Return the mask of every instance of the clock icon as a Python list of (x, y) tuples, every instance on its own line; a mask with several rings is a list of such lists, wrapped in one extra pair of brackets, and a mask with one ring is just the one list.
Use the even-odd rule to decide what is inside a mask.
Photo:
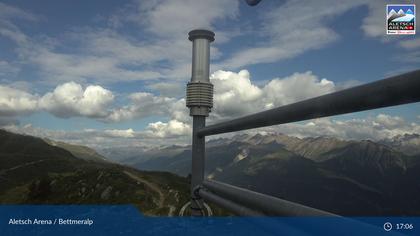
[(385, 231), (389, 231), (392, 230), (392, 224), (390, 222), (386, 222), (383, 226), (383, 227)]

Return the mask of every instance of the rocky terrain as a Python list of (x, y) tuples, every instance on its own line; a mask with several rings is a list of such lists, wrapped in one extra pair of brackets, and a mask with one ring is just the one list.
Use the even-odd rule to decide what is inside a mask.
[[(398, 136), (392, 139), (375, 142), (368, 140), (341, 140), (329, 137), (320, 137), (298, 138), (280, 134), (251, 135), (243, 134), (228, 139), (222, 138), (209, 141), (206, 146), (206, 173), (207, 177), (311, 206), (344, 215), (420, 215), (420, 160), (418, 140), (418, 135), (410, 135)], [(148, 157), (146, 151), (142, 156), (137, 158), (133, 157), (130, 164), (139, 169), (168, 171), (185, 177), (190, 173), (191, 155), (190, 149), (185, 147), (182, 152), (178, 146), (177, 151), (172, 153), (167, 150), (159, 155), (154, 151), (154, 157)]]

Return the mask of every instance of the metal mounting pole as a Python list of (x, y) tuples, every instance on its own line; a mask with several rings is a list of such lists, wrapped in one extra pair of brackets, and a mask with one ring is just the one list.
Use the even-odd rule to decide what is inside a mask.
[(191, 82), (188, 83), (187, 88), (186, 105), (190, 110), (190, 114), (193, 118), (192, 149), (192, 160), (191, 183), (191, 215), (196, 216), (203, 216), (203, 201), (195, 190), (201, 185), (204, 179), (205, 147), (205, 137), (199, 137), (196, 132), (205, 126), (205, 120), (209, 113), (213, 105), (213, 86), (210, 82), (209, 78), (210, 42), (214, 41), (215, 34), (211, 31), (198, 29), (189, 32), (189, 40), (193, 42), (192, 65), (192, 73)]

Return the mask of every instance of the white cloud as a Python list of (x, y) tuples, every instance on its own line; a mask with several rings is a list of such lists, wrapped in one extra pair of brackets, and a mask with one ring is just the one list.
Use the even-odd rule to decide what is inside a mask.
[(114, 96), (112, 92), (99, 86), (90, 85), (83, 90), (82, 85), (72, 82), (57, 86), (54, 91), (46, 94), (40, 99), (39, 104), (40, 108), (50, 112), (59, 117), (85, 116), (95, 118), (104, 117), (108, 115), (108, 106), (113, 102)]
[[(51, 113), (58, 117), (64, 117), (83, 116), (109, 122), (117, 122), (155, 116), (163, 116), (184, 123), (190, 123), (189, 111), (185, 106), (185, 99), (179, 99), (143, 92), (132, 93), (128, 96), (129, 104), (118, 107), (113, 106), (114, 96), (112, 92), (98, 85), (90, 85), (84, 88), (79, 84), (74, 82), (70, 82), (59, 85), (52, 91), (41, 96), (8, 87), (2, 86), (2, 92), (0, 96), (2, 103), (2, 114), (15, 115), (22, 113), (43, 110)], [(211, 120), (231, 118), (252, 113), (316, 96), (334, 91), (335, 87), (334, 83), (326, 79), (321, 79), (309, 72), (299, 73), (283, 78), (276, 78), (261, 86), (253, 85), (248, 71), (244, 70), (237, 73), (226, 71), (218, 71), (211, 75), (211, 80), (215, 85), (214, 108), (211, 114)]]
[[(290, 76), (283, 78), (276, 78), (262, 86), (258, 86), (252, 83), (249, 72), (245, 69), (237, 73), (226, 71), (217, 71), (211, 75), (211, 81), (214, 85), (214, 108), (211, 114), (210, 121), (218, 120), (236, 117), (287, 104), (334, 91), (335, 87), (334, 83), (326, 79), (320, 79), (310, 72), (300, 73), (296, 73)], [(115, 122), (142, 118), (155, 115), (169, 117), (170, 119), (185, 123), (190, 123), (189, 112), (185, 105), (185, 99), (177, 99), (149, 93), (139, 92), (130, 95), (130, 104), (119, 108), (114, 109), (106, 119)]]
[[(29, 37), (9, 20), (5, 21), (6, 26), (2, 26), (2, 21), (0, 16), (0, 34), (11, 38), (18, 43), (17, 52), (22, 61), (38, 66), (41, 77), (50, 84), (55, 85), (69, 81), (97, 83), (114, 83), (123, 81), (167, 79), (178, 79), (188, 77), (190, 72), (191, 43), (187, 39), (187, 32), (198, 27), (213, 28), (216, 21), (234, 18), (239, 12), (239, 1), (221, 0), (216, 1), (194, 0), (185, 1), (175, 0), (169, 1), (133, 1), (118, 11), (109, 19), (115, 27), (76, 27), (60, 36), (49, 38), (44, 35), (41, 41), (35, 37)], [(134, 37), (129, 33), (121, 33), (120, 27), (128, 23), (135, 23), (146, 37), (141, 39)], [(67, 44), (75, 45), (77, 52), (65, 53), (59, 49), (63, 40)], [(212, 58), (220, 56), (220, 52), (212, 46)], [(226, 42), (231, 34), (222, 31), (223, 41)], [(3, 4), (7, 9), (12, 8), (17, 12), (24, 13), (19, 9)], [(55, 43), (49, 43), (44, 41), (55, 41)]]
[(213, 119), (225, 119), (253, 113), (291, 103), (332, 92), (336, 89), (333, 82), (326, 79), (320, 79), (310, 72), (300, 73), (296, 73), (290, 76), (283, 78), (275, 78), (263, 86), (259, 87), (251, 82), (249, 71), (243, 70), (238, 73), (223, 71), (217, 71), (211, 76), (211, 80), (214, 85), (215, 92), (214, 99), (214, 110), (211, 114)]
[(168, 81), (164, 82), (159, 82), (148, 85), (147, 88), (151, 89), (158, 92), (161, 96), (172, 97), (178, 97), (185, 96), (185, 92), (186, 86), (185, 84), (176, 83)]
[(212, 1), (200, 0), (160, 0), (156, 1), (137, 1), (136, 4), (127, 6), (132, 9), (126, 9), (118, 15), (114, 16), (112, 19), (114, 24), (118, 21), (119, 25), (121, 25), (121, 21), (130, 21), (138, 24), (142, 27), (146, 27), (148, 31), (162, 38), (179, 37), (185, 38), (186, 33), (191, 29), (200, 28), (213, 28), (214, 21), (229, 18), (233, 18), (237, 16), (239, 8), (239, 1), (223, 0)]
[(420, 38), (415, 38), (415, 39), (400, 41), (399, 44), (402, 48), (407, 49), (407, 50), (420, 48)]
[(410, 70), (417, 69), (418, 69), (418, 65), (415, 64), (414, 63), (420, 63), (420, 50), (414, 50), (414, 51), (403, 53), (405, 54), (400, 54), (398, 55), (393, 58), (395, 61), (399, 61), (403, 62), (412, 63), (414, 64), (414, 67), (414, 68)]
[(39, 66), (41, 72), (49, 83), (57, 83), (69, 81), (76, 81), (80, 82), (91, 81), (100, 81), (106, 83), (112, 83), (121, 81), (148, 80), (158, 78), (162, 75), (158, 72), (145, 70), (132, 70), (123, 68), (124, 64), (115, 57), (95, 56), (95, 54), (89, 55), (78, 55), (58, 53), (41, 45), (32, 45), (32, 46), (22, 50), (22, 54), (35, 65)]
[[(130, 142), (134, 140), (127, 139), (127, 137), (122, 134), (127, 131), (110, 130), (106, 130), (102, 131), (90, 129), (86, 130), (74, 130), (70, 131), (46, 129), (38, 127), (35, 127), (30, 124), (25, 125), (13, 125), (3, 126), (2, 128), (12, 132), (24, 134), (61, 141), (93, 147), (99, 147), (121, 145), (124, 143), (135, 146), (135, 142)], [(115, 134), (120, 132), (120, 136)], [(139, 139), (134, 141), (139, 142)]]
[(162, 122), (158, 121), (160, 122), (151, 123), (147, 126), (146, 131), (148, 133), (153, 137), (165, 138), (183, 136), (191, 135), (192, 130), (190, 125), (180, 122), (176, 120), (170, 120), (170, 121), (166, 123)]
[(38, 18), (37, 16), (33, 14), (16, 7), (5, 4), (0, 2), (0, 17), (3, 19), (10, 19), (14, 18), (19, 19), (34, 21), (38, 20)]
[[(191, 118), (184, 99), (177, 99), (185, 90), (185, 85), (173, 81), (190, 77), (191, 44), (187, 39), (187, 31), (196, 28), (209, 28), (216, 32), (216, 44), (227, 42), (233, 37), (253, 35), (262, 39), (251, 45), (246, 45), (228, 57), (212, 45), (212, 58), (226, 58), (211, 68), (238, 68), (246, 65), (273, 62), (297, 56), (309, 50), (319, 49), (339, 39), (339, 35), (329, 26), (331, 22), (348, 10), (367, 5), (369, 12), (361, 27), (368, 37), (378, 37), (384, 34), (384, 15), (385, 1), (358, 0), (354, 1), (334, 1), (330, 0), (310, 1), (289, 0), (261, 14), (255, 27), (246, 33), (240, 23), (236, 29), (228, 29), (224, 21), (235, 20), (239, 13), (239, 1), (223, 0), (214, 1), (196, 0), (155, 0), (151, 1), (135, 1), (124, 7), (108, 20), (109, 28), (95, 27), (74, 28), (55, 38), (29, 36), (16, 25), (14, 20), (37, 21), (38, 16), (0, 2), (0, 35), (14, 41), (18, 46), (16, 51), (21, 62), (38, 66), (42, 78), (57, 86), (55, 90), (44, 95), (33, 94), (10, 86), (0, 86), (0, 116), (10, 117), (42, 110), (61, 117), (84, 116), (108, 122), (117, 122), (153, 116), (160, 116), (169, 122), (153, 122), (143, 131), (109, 129), (104, 131), (91, 130), (76, 132), (50, 132), (58, 137), (80, 140), (80, 135), (86, 134), (85, 142), (111, 142), (116, 139), (130, 138), (133, 142), (150, 138), (172, 138), (179, 140), (177, 135), (186, 135), (190, 133)], [(334, 91), (341, 87), (328, 80), (320, 78), (310, 72), (296, 73), (284, 78), (276, 78), (260, 86), (252, 82), (248, 70), (238, 72), (216, 71), (211, 78), (215, 86), (215, 105), (209, 121), (232, 118), (287, 104)], [(290, 133), (300, 130), (304, 133), (327, 133), (349, 137), (358, 136), (363, 137), (395, 133), (398, 127), (406, 125), (405, 121), (383, 115), (367, 120), (338, 121), (326, 119), (317, 120), (304, 126), (291, 126)], [(84, 88), (79, 83), (115, 83), (144, 79), (149, 89), (159, 91), (159, 95), (142, 92), (129, 95), (129, 104), (113, 108), (114, 94), (101, 86), (90, 85)], [(13, 63), (0, 60), (0, 76), (5, 73), (12, 74), (19, 70)], [(141, 33), (134, 37), (121, 28), (128, 23), (136, 23)], [(406, 49), (418, 49), (418, 39), (401, 41), (400, 46)], [(77, 49), (70, 54), (59, 50), (63, 43), (71, 42)], [(418, 53), (406, 54), (405, 60), (418, 61)], [(25, 127), (35, 133), (41, 131), (31, 127)], [(294, 24), (286, 24), (292, 17)], [(337, 127), (349, 128), (341, 132)], [(351, 129), (351, 124), (361, 128)], [(366, 123), (375, 128), (370, 130)], [(217, 25), (223, 25), (223, 32)], [(172, 82), (166, 83), (170, 78)], [(297, 19), (296, 12), (300, 15)]]
[(4, 77), (5, 78), (11, 76), (12, 76), (19, 72), (20, 68), (15, 65), (12, 64), (7, 61), (3, 60), (0, 59), (0, 78)]
[(365, 18), (363, 20), (363, 24), (362, 22), (361, 28), (367, 36), (372, 37), (385, 37), (386, 35), (385, 20), (386, 15), (385, 5), (385, 1), (379, 0), (375, 1), (371, 1), (368, 5), (369, 9), (369, 15)]
[(5, 86), (0, 86), (0, 116), (17, 116), (43, 110), (51, 113), (59, 117), (65, 117), (82, 116), (96, 118), (106, 117), (109, 112), (108, 107), (113, 102), (114, 96), (112, 92), (99, 86), (91, 85), (83, 89), (81, 85), (73, 82), (70, 82), (57, 86), (53, 92), (49, 92), (42, 96), (36, 94), (34, 95), (24, 91)]
[[(36, 17), (17, 8), (2, 4), (5, 12), (9, 12), (1, 19), (5, 19), (9, 26), (0, 28), (12, 32), (15, 36), (7, 34), (20, 44), (18, 52), (22, 60), (38, 66), (42, 78), (55, 85), (69, 81), (75, 81), (81, 83), (113, 83), (137, 80), (153, 81), (159, 79), (184, 79), (190, 76), (191, 44), (187, 39), (187, 31), (196, 28), (208, 28), (217, 32), (216, 44), (228, 42), (230, 38), (240, 36), (246, 37), (252, 33), (254, 38), (259, 36), (262, 40), (255, 40), (255, 44), (233, 51), (232, 55), (212, 66), (216, 69), (231, 69), (243, 67), (247, 65), (273, 62), (297, 56), (309, 50), (318, 49), (337, 40), (339, 36), (329, 25), (336, 17), (353, 8), (369, 5), (369, 14), (365, 20), (366, 34), (373, 36), (377, 34), (371, 33), (370, 25), (377, 26), (380, 18), (382, 30), (384, 26), (384, 11), (376, 12), (384, 8), (384, 2), (363, 0), (349, 1), (340, 1), (324, 0), (315, 2), (290, 0), (276, 6), (261, 14), (258, 22), (253, 30), (249, 30), (239, 22), (234, 22), (238, 27), (229, 29), (224, 23), (226, 20), (235, 21), (239, 15), (239, 1), (223, 0), (214, 1), (198, 0), (157, 0), (155, 1), (132, 1), (108, 18), (109, 27), (84, 27), (74, 28), (55, 38), (49, 38), (44, 36), (42, 40), (37, 40), (24, 34), (10, 19), (9, 15), (16, 15), (28, 20), (35, 20)], [(145, 38), (134, 37), (123, 30), (123, 26), (133, 23), (138, 26)], [(70, 54), (59, 50), (60, 42), (64, 41), (75, 46), (79, 50)], [(212, 58), (221, 58), (222, 52), (212, 45)], [(176, 94), (162, 88), (161, 96), (175, 96)], [(278, 22), (288, 22), (293, 17), (294, 24), (286, 24)], [(304, 17), (294, 17), (297, 12)], [(57, 43), (47, 43), (43, 41), (57, 41)]]
[(263, 130), (280, 132), (299, 137), (306, 137), (329, 136), (348, 140), (349, 139), (353, 139), (358, 140), (362, 139), (381, 140), (393, 137), (397, 135), (410, 134), (415, 133), (420, 135), (420, 125), (416, 123), (412, 123), (405, 121), (402, 117), (383, 114), (379, 114), (374, 117), (361, 118), (346, 120), (330, 118), (323, 118), (311, 120), (303, 123), (295, 123), (287, 124), (264, 128)]
[(129, 128), (131, 129), (121, 130), (115, 129), (109, 130), (105, 130), (104, 133), (111, 136), (112, 137), (131, 138), (135, 137), (135, 133), (133, 129)]
[(218, 71), (211, 75), (211, 81), (214, 85), (214, 108), (212, 112), (212, 116), (222, 119), (228, 117), (249, 113), (256, 109), (256, 103), (261, 103), (262, 94), (262, 90), (251, 82), (249, 72), (245, 70), (238, 73), (225, 71)]
[[(168, 122), (156, 122), (149, 124), (145, 130), (141, 131), (135, 131), (131, 129), (87, 130), (76, 130), (72, 131), (52, 130), (35, 127), (29, 124), (20, 126), (16, 124), (11, 124), (2, 127), (9, 131), (42, 137), (47, 137), (53, 139), (97, 148), (122, 146), (141, 147), (147, 147), (166, 146), (174, 144), (186, 145), (191, 143), (191, 126), (175, 120), (171, 120)], [(399, 117), (382, 114), (372, 117), (351, 119), (321, 118), (299, 123), (294, 123), (268, 127), (252, 130), (242, 131), (233, 134), (244, 133), (253, 133), (280, 132), (289, 135), (300, 137), (310, 137), (327, 136), (334, 137), (346, 140), (355, 140), (368, 139), (376, 141), (380, 140), (389, 139), (395, 136), (406, 134), (420, 134), (420, 125), (417, 123), (410, 123)]]
[(27, 43), (27, 36), (11, 21), (16, 19), (20, 20), (33, 21), (37, 21), (38, 17), (35, 15), (25, 11), (19, 8), (8, 5), (0, 2), (0, 36), (6, 37), (19, 44)]
[(42, 96), (6, 86), (0, 85), (0, 116), (17, 116), (40, 111), (46, 111), (58, 117), (65, 118), (74, 117), (78, 116), (83, 117), (94, 118), (101, 121), (112, 122), (117, 122), (143, 118), (153, 116), (172, 116), (182, 121), (188, 120), (188, 110), (186, 109), (184, 99), (176, 100), (178, 99), (162, 96), (158, 96), (151, 93), (141, 92), (133, 93), (128, 96), (130, 102), (127, 106), (115, 107), (114, 100), (115, 96), (111, 91), (97, 85), (91, 85), (84, 87), (76, 82), (69, 82), (57, 86), (52, 92), (47, 92)]
[(120, 108), (114, 109), (111, 114), (107, 118), (107, 120), (115, 122), (126, 120), (138, 119), (155, 115), (165, 115), (169, 114), (170, 108), (175, 101), (175, 99), (161, 96), (156, 96), (150, 93), (138, 92), (130, 95), (131, 104)]
[[(184, 79), (189, 76), (191, 60), (191, 43), (187, 39), (187, 34), (190, 30), (200, 28), (211, 29), (215, 31), (220, 42), (227, 42), (230, 38), (239, 34), (237, 29), (221, 31), (216, 26), (217, 21), (236, 18), (239, 13), (239, 1), (223, 0), (212, 1), (200, 0), (160, 0), (158, 1), (136, 1), (128, 4), (110, 18), (110, 22), (113, 28), (102, 30), (91, 29), (77, 33), (75, 37), (84, 42), (84, 48), (92, 54), (115, 58), (122, 65), (139, 65), (151, 68), (158, 73), (145, 79), (168, 78)], [(149, 36), (152, 40), (145, 39), (139, 40), (118, 33), (118, 29), (128, 23), (134, 23)], [(216, 58), (222, 54), (216, 47), (211, 47), (211, 57)], [(161, 62), (168, 63), (163, 68)]]
[[(397, 37), (386, 35), (385, 20), (385, 14), (384, 10), (386, 5), (390, 2), (383, 0), (378, 0), (376, 1), (371, 1), (368, 3), (370, 11), (368, 16), (363, 20), (362, 28), (367, 36), (371, 37), (375, 37), (380, 39), (384, 42), (389, 43), (393, 43), (406, 50), (411, 50), (408, 52), (401, 52), (393, 57), (392, 59), (399, 62), (404, 62), (409, 64), (404, 66), (396, 71), (404, 71), (411, 70), (415, 69), (416, 64), (420, 63), (420, 41), (418, 38), (414, 38), (406, 39), (408, 38), (401, 39)], [(407, 1), (400, 0), (392, 1), (392, 4), (407, 4)], [(394, 75), (393, 71), (386, 73), (389, 74)], [(416, 17), (418, 17), (418, 13), (416, 10)], [(409, 65), (410, 64), (414, 64), (414, 67)]]
[(381, 127), (383, 129), (391, 129), (398, 128), (404, 126), (405, 122), (403, 118), (402, 117), (385, 115), (386, 114), (380, 114), (376, 116), (376, 117), (374, 125), (377, 127)]
[(21, 114), (25, 114), (33, 112), (37, 109), (38, 102), (38, 98), (36, 95), (32, 95), (26, 92), (16, 89), (0, 85), (0, 116), (13, 116)]
[[(198, 0), (157, 0), (155, 1), (134, 1), (122, 7), (110, 16), (103, 16), (108, 19), (109, 27), (84, 27), (74, 28), (55, 38), (43, 36), (42, 40), (36, 40), (36, 37), (28, 37), (11, 19), (21, 19), (36, 21), (39, 17), (15, 7), (1, 3), (0, 8), (0, 24), (5, 24), (0, 29), (4, 31), (3, 35), (13, 39), (20, 45), (17, 51), (22, 60), (38, 66), (42, 78), (55, 85), (69, 81), (75, 81), (81, 83), (114, 83), (122, 81), (168, 79), (183, 79), (189, 76), (190, 70), (191, 44), (187, 39), (187, 31), (196, 28), (208, 28), (217, 32), (216, 43), (228, 42), (231, 37), (252, 35), (262, 40), (255, 40), (255, 44), (234, 51), (232, 55), (212, 66), (217, 69), (231, 69), (243, 67), (247, 65), (273, 62), (297, 56), (309, 50), (318, 49), (337, 40), (339, 36), (330, 26), (330, 22), (350, 9), (363, 6), (369, 6), (369, 12), (361, 27), (368, 36), (376, 37), (384, 32), (384, 9), (386, 1), (370, 1), (366, 0), (342, 1), (323, 0), (319, 1), (301, 1), (291, 0), (274, 4), (272, 8), (260, 15), (254, 29), (249, 31), (239, 22), (234, 22), (238, 27), (229, 29), (224, 23), (226, 20), (235, 21), (239, 15), (239, 1), (223, 0), (214, 1)], [(121, 31), (121, 29), (129, 23), (137, 25), (143, 32), (146, 38), (139, 38)], [(62, 52), (58, 47), (64, 39), (66, 43), (71, 42), (78, 50), (72, 54)], [(222, 54), (218, 48), (212, 47), (212, 56), (218, 59)], [(167, 90), (160, 95), (167, 96), (175, 96)], [(402, 43), (403, 47), (412, 47), (413, 43)], [(288, 22), (293, 17), (294, 24), (286, 24), (278, 22)], [(416, 55), (411, 55), (413, 63), (419, 59)], [(57, 41), (57, 43), (46, 43), (40, 41)], [(297, 11), (302, 17), (294, 17)], [(223, 25), (223, 30), (217, 25)]]
[[(363, 23), (362, 23), (361, 27), (365, 34), (370, 37), (375, 37), (382, 38), (382, 40), (391, 41), (396, 39), (399, 37), (388, 37), (386, 34), (386, 21), (385, 23), (386, 15), (386, 10), (385, 8), (387, 4), (406, 4), (410, 2), (402, 0), (395, 0), (391, 2), (387, 0), (375, 0), (373, 1), (364, 1), (369, 8), (369, 13), (367, 17), (363, 19)], [(416, 11), (416, 16), (418, 15)]]
[(23, 32), (22, 33), (18, 27), (9, 21), (4, 20), (0, 19), (0, 36), (6, 37), (15, 42), (19, 44), (22, 44), (27, 42), (27, 38), (25, 34)]
[(35, 127), (30, 124), (22, 125), (14, 124), (2, 125), (0, 128), (2, 128), (12, 132), (36, 136), (38, 137), (45, 138), (97, 148), (112, 147), (142, 147), (147, 148), (159, 146), (167, 146), (175, 144), (182, 145), (190, 143), (190, 135), (186, 135), (189, 127), (177, 122), (171, 121), (167, 123), (158, 123), (151, 125), (151, 128), (141, 131), (136, 131), (130, 128), (128, 129), (113, 129), (99, 130), (91, 129), (66, 131), (64, 130), (54, 130)]
[(335, 91), (335, 86), (333, 82), (328, 80), (324, 78), (320, 80), (317, 76), (313, 75), (312, 72), (306, 72), (304, 73), (296, 73), (288, 77), (280, 79), (274, 79), (264, 86), (263, 90), (267, 97), (265, 99), (267, 104), (272, 103), (276, 106), (283, 105), (298, 101), (328, 93)]
[(171, 119), (177, 120), (186, 123), (191, 123), (191, 118), (189, 115), (189, 110), (186, 106), (186, 103), (184, 97), (183, 99), (179, 99), (179, 100), (172, 104), (170, 111), (170, 115)]
[[(28, 42), (28, 38), (13, 21), (18, 20), (22, 20), (26, 21), (25, 23), (29, 21), (37, 21), (39, 17), (35, 15), (25, 11), (19, 8), (11, 6), (7, 4), (0, 2), (0, 38), (6, 38), (19, 45), (23, 45)], [(9, 77), (15, 75), (20, 69), (17, 63), (7, 61), (0, 59), (0, 78), (4, 77), (5, 79), (9, 79)]]
[[(48, 111), (57, 116), (62, 117), (81, 116), (95, 118), (102, 121), (117, 122), (153, 116), (159, 116), (163, 119), (168, 119), (168, 122), (159, 121), (150, 123), (143, 131), (135, 131), (131, 129), (120, 130), (112, 129), (102, 131), (94, 130), (86, 130), (81, 133), (64, 134), (59, 132), (52, 132), (53, 136), (65, 140), (80, 139), (76, 135), (85, 135), (93, 138), (89, 140), (83, 140), (94, 145), (104, 142), (111, 144), (113, 139), (118, 139), (118, 143), (125, 143), (121, 140), (129, 138), (133, 142), (152, 143), (153, 139), (170, 139), (174, 144), (189, 141), (191, 132), (191, 120), (188, 110), (185, 106), (185, 99), (178, 99), (142, 92), (134, 93), (129, 96), (130, 101), (128, 105), (116, 108), (111, 106), (114, 96), (112, 92), (99, 86), (87, 86), (84, 90), (81, 85), (71, 82), (59, 86), (53, 91), (41, 96), (4, 86), (0, 86), (0, 115), (5, 116), (12, 116), (42, 110)], [(215, 87), (215, 104), (209, 120), (211, 122), (242, 116), (268, 109), (336, 91), (337, 87), (332, 81), (320, 78), (310, 72), (298, 73), (282, 78), (275, 78), (262, 85), (257, 85), (252, 82), (248, 71), (243, 70), (237, 73), (226, 71), (218, 71), (211, 75), (211, 79)], [(325, 135), (348, 139), (382, 139), (405, 133), (420, 132), (418, 124), (406, 122), (402, 117), (380, 114), (373, 118), (344, 120), (325, 118), (312, 120), (304, 123), (296, 123), (264, 128), (267, 132), (273, 130), (297, 136), (314, 136)], [(35, 135), (50, 135), (32, 127), (27, 127), (23, 130)], [(23, 127), (15, 128), (19, 131)]]
[[(393, 38), (387, 37), (385, 29), (385, 6), (390, 2), (383, 0), (368, 1), (370, 0), (338, 1), (331, 0), (309, 1), (289, 0), (265, 12), (263, 17), (254, 22), (259, 29), (252, 31), (253, 36), (259, 36), (261, 40), (254, 40), (257, 42), (251, 47), (243, 48), (235, 52), (228, 58), (214, 65), (213, 68), (220, 69), (229, 69), (242, 68), (248, 65), (276, 62), (298, 56), (308, 51), (319, 49), (336, 41), (341, 37), (329, 26), (334, 19), (348, 11), (355, 8), (361, 11), (363, 7), (368, 9), (368, 15), (362, 19), (361, 30), (369, 37), (375, 37), (385, 41), (395, 41)], [(418, 47), (417, 39), (412, 42), (402, 43), (403, 47)], [(392, 3), (406, 3), (406, 1), (398, 0)], [(293, 24), (284, 23), (289, 21), (293, 18)], [(296, 17), (297, 11), (300, 17)]]
[[(228, 59), (218, 64), (216, 68), (237, 68), (252, 64), (269, 63), (297, 56), (309, 50), (317, 49), (335, 41), (339, 37), (335, 31), (327, 25), (336, 17), (353, 8), (367, 3), (363, 0), (349, 1), (332, 1), (328, 0), (316, 1), (301, 1), (291, 0), (277, 6), (264, 13), (261, 22), (262, 31), (258, 32), (261, 38), (261, 42), (251, 48), (245, 48), (235, 53)], [(293, 24), (285, 23), (290, 21), (293, 18)], [(295, 17), (297, 12), (300, 17)]]

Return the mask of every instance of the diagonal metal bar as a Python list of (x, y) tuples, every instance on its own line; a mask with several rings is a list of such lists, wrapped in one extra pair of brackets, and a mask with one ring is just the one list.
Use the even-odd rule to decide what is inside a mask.
[(293, 122), (354, 112), (392, 106), (411, 103), (420, 101), (420, 70), (411, 72), (359, 86), (291, 104), (224, 122), (204, 127), (196, 133), (200, 136), (206, 136), (237, 131), (268, 126)]
[(244, 216), (263, 216), (265, 215), (257, 211), (253, 210), (241, 205), (236, 203), (233, 201), (226, 199), (204, 189), (200, 188), (198, 192), (199, 195), (205, 200), (213, 203), (228, 210), (237, 215)]
[[(275, 197), (252, 191), (227, 184), (216, 181), (210, 180), (203, 181), (203, 186), (209, 190), (213, 192), (218, 196), (231, 201), (235, 201), (237, 205), (242, 205), (246, 206), (250, 209), (257, 209), (266, 215), (279, 216), (337, 216), (337, 215), (327, 212), (292, 202), (281, 199)], [(205, 192), (200, 190), (199, 192), (200, 196)]]

